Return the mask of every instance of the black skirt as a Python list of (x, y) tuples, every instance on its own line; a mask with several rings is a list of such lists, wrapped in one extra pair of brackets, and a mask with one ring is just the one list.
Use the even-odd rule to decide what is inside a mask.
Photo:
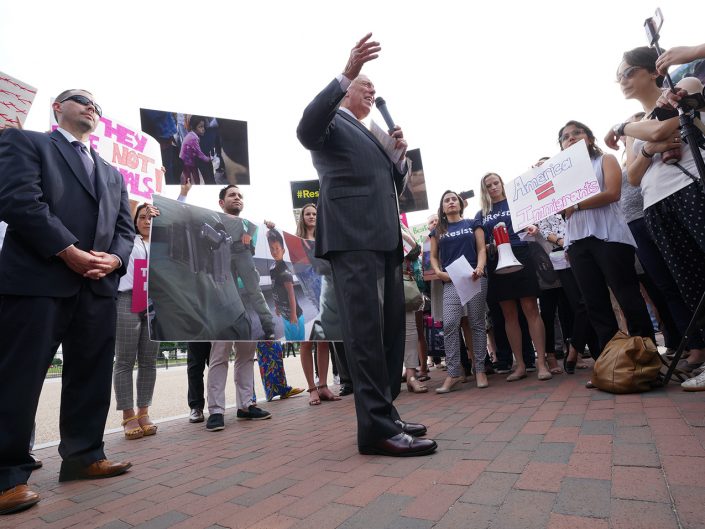
[(507, 274), (496, 274), (495, 270), (497, 266), (497, 257), (488, 261), (488, 301), (498, 302), (527, 297), (538, 298), (540, 291), (534, 264), (531, 258), (528, 246), (512, 246), (512, 250), (517, 260), (523, 264), (524, 268), (518, 271)]

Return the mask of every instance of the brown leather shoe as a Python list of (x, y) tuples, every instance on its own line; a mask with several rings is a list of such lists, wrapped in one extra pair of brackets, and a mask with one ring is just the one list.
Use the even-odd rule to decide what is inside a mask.
[(9, 514), (23, 510), (28, 508), (39, 502), (40, 498), (39, 494), (30, 490), (26, 484), (21, 484), (0, 492), (0, 515)]
[(396, 457), (408, 457), (428, 455), (436, 451), (437, 445), (435, 441), (427, 439), (418, 439), (405, 433), (401, 433), (390, 438), (382, 440), (367, 446), (360, 446), (358, 451), (362, 454), (373, 455), (380, 455)]
[(67, 465), (63, 463), (60, 471), (59, 478), (60, 482), (73, 480), (86, 479), (98, 479), (114, 477), (123, 474), (132, 466), (131, 462), (112, 462), (105, 459), (101, 459), (86, 467), (79, 467), (72, 465)]

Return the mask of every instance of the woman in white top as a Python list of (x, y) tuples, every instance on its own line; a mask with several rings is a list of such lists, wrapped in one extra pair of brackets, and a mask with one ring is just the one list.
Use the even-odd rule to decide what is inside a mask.
[[(678, 117), (660, 121), (649, 118), (661, 93), (663, 78), (656, 70), (657, 53), (653, 48), (639, 47), (625, 53), (617, 71), (617, 78), (625, 98), (639, 100), (646, 114), (644, 120), (617, 125), (615, 132), (627, 136), (627, 160), (628, 180), (633, 185), (640, 185), (644, 201), (644, 218), (654, 241), (660, 250), (684, 300), (690, 311), (694, 311), (705, 290), (705, 197), (689, 145), (680, 145)], [(692, 351), (687, 363), (689, 370), (705, 362), (705, 350)], [(665, 163), (674, 149), (678, 152), (675, 160)], [(679, 86), (689, 85), (694, 79), (687, 78), (680, 81)]]
[(641, 295), (635, 268), (635, 242), (619, 205), (621, 193), (621, 167), (613, 155), (604, 155), (596, 143), (594, 135), (585, 124), (575, 121), (570, 121), (559, 130), (558, 136), (561, 149), (565, 149), (580, 141), (585, 141), (599, 186), (600, 192), (565, 210), (566, 230), (563, 246), (567, 251), (573, 272), (583, 295), (590, 321), (597, 335), (600, 351), (590, 353), (596, 358), (619, 329), (611, 303), (608, 287), (612, 291), (624, 314), (630, 335), (654, 338), (653, 327), (644, 301)]
[[(135, 230), (137, 234), (125, 275), (121, 278), (118, 289), (114, 381), (117, 409), (123, 413), (123, 425), (125, 437), (130, 440), (156, 434), (157, 426), (150, 421), (149, 410), (153, 396), (156, 377), (156, 364), (159, 347), (159, 342), (150, 341), (147, 322), (147, 307), (136, 306), (140, 295), (133, 296), (133, 287), (136, 274), (146, 273), (146, 264), (149, 254), (149, 245), (151, 218), (160, 214), (156, 208), (147, 204), (142, 204), (137, 208), (134, 219)], [(136, 360), (138, 365), (136, 412), (133, 394), (133, 371)], [(136, 259), (142, 267), (135, 268)]]

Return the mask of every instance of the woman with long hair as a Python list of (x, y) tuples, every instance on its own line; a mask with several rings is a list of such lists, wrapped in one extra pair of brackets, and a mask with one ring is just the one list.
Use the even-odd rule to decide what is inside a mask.
[(486, 255), (484, 231), (477, 221), (463, 218), (464, 204), (462, 198), (455, 192), (448, 190), (442, 194), (438, 212), (439, 222), (429, 235), (431, 246), (431, 265), (436, 275), (443, 283), (443, 326), (447, 372), (447, 376), (442, 386), (436, 389), (436, 393), (448, 393), (464, 378), (460, 360), (460, 323), (464, 313), (464, 307), (460, 300), (457, 290), (446, 270), (449, 265), (463, 256), (473, 268), (472, 281), (480, 282), (480, 292), (465, 304), (472, 335), (476, 381), (478, 388), (486, 388), (488, 384), (485, 368), (485, 358), (487, 354), (487, 339), (485, 325), (485, 303), (487, 288), (487, 281), (485, 277)]
[(525, 267), (521, 270), (506, 274), (496, 274), (497, 260), (492, 258), (489, 263), (488, 299), (499, 302), (505, 321), (505, 329), (516, 364), (516, 368), (506, 379), (510, 382), (526, 378), (526, 366), (522, 353), (522, 335), (518, 318), (517, 299), (527, 320), (530, 335), (536, 350), (538, 379), (543, 381), (553, 378), (546, 364), (544, 325), (539, 312), (537, 300), (540, 291), (535, 270), (529, 255), (527, 243), (521, 240), (513, 229), (503, 181), (498, 174), (489, 172), (481, 180), (481, 209), (475, 218), (483, 227), (488, 241), (494, 242), (493, 230), (498, 223), (504, 222), (508, 232), (512, 250), (515, 256)]
[[(313, 360), (313, 350), (314, 342), (306, 341), (300, 343), (300, 358), (305, 377), (308, 383), (309, 405), (318, 405), (323, 401), (335, 401), (341, 399), (328, 388), (326, 381), (330, 357), (328, 342), (315, 341), (317, 350), (316, 358), (319, 377), (319, 385), (315, 384)], [(307, 241), (315, 241), (317, 210), (316, 205), (308, 202), (302, 209), (297, 224), (296, 235)], [(317, 289), (320, 298), (320, 282)]]
[[(147, 204), (141, 204), (137, 209), (134, 218), (136, 237), (125, 275), (121, 278), (118, 287), (114, 379), (114, 387), (117, 406), (117, 410), (122, 411), (124, 434), (128, 441), (156, 434), (157, 426), (150, 421), (149, 412), (155, 386), (157, 357), (159, 350), (159, 342), (150, 341), (147, 322), (147, 307), (137, 307), (137, 313), (133, 301), (133, 287), (136, 274), (144, 273), (144, 268), (135, 268), (135, 261), (140, 259), (145, 266), (149, 253), (149, 246), (151, 219), (158, 214), (158, 210)], [(136, 411), (133, 393), (133, 371), (136, 361), (138, 365)]]
[(597, 335), (599, 350), (590, 352), (595, 360), (619, 329), (610, 298), (609, 289), (613, 293), (625, 317), (630, 335), (654, 338), (653, 327), (644, 301), (641, 295), (635, 268), (635, 243), (619, 204), (621, 193), (621, 167), (613, 155), (605, 155), (597, 145), (593, 132), (583, 123), (572, 120), (559, 129), (558, 140), (562, 151), (581, 141), (585, 142), (595, 175), (600, 188), (600, 192), (565, 210), (566, 228), (563, 247), (567, 250), (572, 269), (583, 296), (590, 321)]
[[(677, 309), (671, 313), (683, 333), (705, 290), (705, 197), (690, 147), (680, 144), (679, 119), (675, 117), (661, 121), (649, 119), (660, 96), (663, 77), (656, 69), (657, 53), (653, 48), (640, 47), (625, 52), (617, 70), (617, 79), (625, 99), (635, 99), (641, 103), (645, 116), (641, 121), (622, 123), (606, 138), (611, 146), (616, 144), (617, 135), (626, 135), (627, 175), (631, 185), (640, 185), (644, 203), (644, 221), (669, 270), (687, 310)], [(692, 346), (690, 356), (679, 367), (690, 372), (705, 362), (705, 353), (701, 332)], [(693, 82), (689, 77), (678, 82), (678, 86), (684, 87)]]

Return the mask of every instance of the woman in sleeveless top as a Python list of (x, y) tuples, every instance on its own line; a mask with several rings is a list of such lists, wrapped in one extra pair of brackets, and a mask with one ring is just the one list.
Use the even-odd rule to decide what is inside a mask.
[[(657, 53), (653, 48), (639, 47), (625, 53), (617, 71), (617, 78), (625, 99), (639, 100), (646, 115), (642, 121), (625, 123), (615, 128), (626, 136), (627, 169), (629, 184), (640, 185), (643, 198), (644, 220), (655, 243), (662, 255), (686, 306), (686, 310), (676, 310), (674, 317), (683, 333), (705, 290), (705, 196), (689, 145), (680, 145), (679, 120), (677, 116), (663, 121), (649, 118), (660, 96), (663, 77), (656, 70)], [(690, 356), (679, 367), (690, 372), (705, 362), (704, 336), (700, 331), (689, 344)], [(690, 86), (694, 81), (697, 92), (701, 89), (694, 78), (684, 78), (677, 84), (692, 93), (696, 91)], [(608, 145), (615, 142), (616, 132), (613, 137), (608, 138)]]
[(616, 158), (611, 155), (604, 155), (595, 142), (594, 133), (585, 125), (576, 121), (570, 121), (559, 130), (558, 138), (562, 151), (580, 141), (586, 143), (594, 171), (600, 188), (600, 192), (565, 210), (566, 228), (564, 243), (573, 271), (585, 301), (590, 321), (597, 334), (600, 350), (592, 353), (595, 359), (618, 330), (618, 324), (610, 300), (609, 289), (613, 292), (624, 314), (630, 334), (654, 338), (653, 327), (644, 301), (641, 295), (635, 268), (635, 243), (619, 205), (621, 190), (621, 169)]

